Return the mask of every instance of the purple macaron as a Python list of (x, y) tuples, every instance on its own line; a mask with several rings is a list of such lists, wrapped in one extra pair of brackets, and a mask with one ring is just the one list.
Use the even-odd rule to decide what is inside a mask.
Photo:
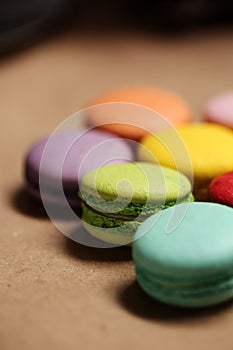
[(80, 204), (77, 193), (79, 180), (85, 173), (95, 168), (105, 165), (133, 161), (133, 152), (131, 147), (128, 142), (108, 132), (93, 130), (79, 129), (77, 130), (68, 130), (56, 133), (42, 139), (37, 142), (31, 147), (26, 156), (24, 169), (27, 189), (36, 198), (45, 200), (52, 203), (60, 204), (64, 203), (64, 199), (61, 195), (60, 189), (63, 189), (65, 197), (70, 205), (74, 208)]

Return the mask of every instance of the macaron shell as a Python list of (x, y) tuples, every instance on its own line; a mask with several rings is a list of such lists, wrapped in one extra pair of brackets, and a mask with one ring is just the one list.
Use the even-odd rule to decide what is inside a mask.
[(110, 103), (98, 104), (88, 110), (88, 117), (87, 121), (88, 125), (97, 129), (106, 131), (111, 132), (121, 137), (137, 141), (143, 136), (152, 131), (166, 128), (170, 125), (170, 121), (153, 110), (137, 104), (129, 103), (115, 102)]
[(218, 123), (233, 129), (233, 91), (228, 92), (224, 93), (211, 97), (207, 102), (203, 108), (203, 112), (204, 120), (215, 123)]
[(233, 171), (231, 171), (216, 178), (210, 183), (208, 194), (209, 192), (209, 199), (210, 201), (223, 204), (233, 207)]
[[(233, 237), (232, 233), (233, 225), (233, 209), (219, 204), (211, 203), (193, 202), (178, 205), (167, 209), (158, 214), (152, 216), (141, 225), (137, 233), (136, 237), (142, 237), (134, 242), (134, 249), (133, 256), (139, 264), (163, 279), (185, 283), (183, 282), (203, 281), (203, 278), (210, 278), (219, 274), (232, 273), (233, 261)], [(183, 212), (183, 217), (176, 226), (176, 216)], [(155, 247), (159, 247), (158, 251)]]
[(143, 220), (153, 213), (160, 211), (169, 206), (175, 205), (178, 202), (183, 202), (192, 201), (191, 184), (185, 176), (171, 169), (148, 163), (142, 163), (136, 162), (114, 165), (110, 165), (95, 169), (84, 175), (80, 183), (79, 194), (82, 201), (82, 221), (85, 228), (90, 234), (101, 240), (118, 245), (122, 245), (129, 244), (133, 241), (135, 232)]
[[(117, 214), (112, 216), (101, 213), (94, 210), (84, 202), (82, 202), (82, 223), (85, 229), (93, 236), (103, 241), (120, 246), (121, 245), (130, 245), (134, 239), (135, 232), (141, 224), (144, 218), (136, 215), (137, 214), (136, 207), (134, 212), (136, 216), (126, 216)], [(156, 208), (155, 204), (153, 211), (160, 211), (165, 208)], [(191, 201), (193, 197), (191, 197), (185, 201)], [(175, 203), (170, 203), (170, 205), (175, 205)]]
[[(181, 204), (167, 209), (158, 214), (153, 215), (140, 226), (136, 234), (137, 239), (133, 244), (133, 257), (140, 282), (145, 291), (162, 301), (176, 305), (193, 307), (204, 306), (217, 303), (233, 296), (233, 234), (233, 212), (231, 208), (213, 203), (202, 203), (194, 202), (186, 204)], [(177, 216), (181, 217), (177, 225)]]
[(211, 285), (208, 287), (201, 287), (198, 289), (193, 290), (192, 288), (183, 290), (178, 291), (174, 290), (170, 290), (159, 283), (153, 282), (155, 281), (150, 281), (144, 273), (142, 273), (137, 269), (136, 271), (137, 275), (137, 279), (142, 289), (150, 296), (164, 303), (169, 304), (173, 306), (191, 308), (200, 308), (207, 307), (222, 303), (232, 298), (233, 296), (233, 279), (231, 279), (216, 285)]
[(89, 224), (84, 221), (83, 220), (83, 225), (84, 229), (94, 237), (103, 242), (116, 246), (131, 246), (132, 238), (132, 234), (128, 233), (129, 234), (122, 234), (119, 232), (119, 228), (111, 228), (111, 231), (107, 228), (102, 228), (95, 226)]
[(82, 202), (82, 223), (84, 227), (91, 235), (100, 240), (105, 242), (119, 246), (131, 244), (135, 233), (140, 224), (136, 219), (131, 221), (126, 219), (114, 217), (114, 218), (102, 215), (96, 212)]
[(25, 175), (28, 186), (33, 188), (39, 192), (39, 186), (40, 182), (47, 187), (51, 195), (48, 195), (48, 200), (51, 200), (51, 196), (56, 198), (56, 189), (62, 182), (65, 191), (70, 196), (74, 195), (79, 202), (77, 195), (78, 185), (78, 181), (85, 173), (98, 166), (109, 164), (116, 164), (133, 160), (133, 152), (129, 144), (112, 134), (104, 132), (99, 132), (95, 130), (79, 129), (60, 132), (40, 140), (31, 147), (25, 159)]
[(189, 196), (191, 192), (191, 185), (187, 177), (169, 168), (159, 166), (155, 164), (136, 162), (107, 166), (93, 170), (83, 176), (80, 184), (80, 188), (82, 199), (90, 206), (99, 211), (108, 212), (117, 212), (121, 211), (127, 215), (136, 215), (131, 210), (138, 204), (143, 206), (145, 213), (152, 206), (154, 211), (157, 203), (164, 205), (165, 203), (174, 202), (179, 199), (182, 200)]
[[(203, 191), (205, 198), (207, 195), (207, 189), (210, 182), (213, 178), (221, 174), (229, 171), (233, 169), (233, 154), (231, 151), (233, 148), (233, 134), (231, 130), (222, 126), (216, 124), (202, 123), (191, 123), (176, 127), (175, 132), (172, 128), (156, 133), (156, 135), (149, 135), (142, 139), (141, 144), (138, 149), (138, 160), (143, 161), (159, 162), (162, 165), (177, 169), (190, 177), (190, 170), (193, 170), (194, 180), (194, 196), (198, 199), (196, 191)], [(177, 137), (177, 131), (183, 144), (183, 150)], [(184, 159), (185, 149), (191, 160)], [(189, 166), (191, 161), (192, 168)]]
[[(152, 131), (164, 128), (167, 125), (160, 120), (161, 116), (174, 125), (184, 123), (190, 121), (192, 114), (188, 105), (183, 98), (168, 90), (159, 89), (147, 87), (129, 87), (115, 90), (109, 92), (90, 102), (89, 106), (107, 104), (96, 108), (89, 109), (88, 124), (94, 126), (99, 126), (99, 128), (115, 133), (122, 137), (126, 137), (131, 139), (138, 140), (148, 133), (148, 131)], [(135, 108), (126, 105), (129, 104), (136, 104)], [(120, 106), (117, 106), (116, 102), (120, 102)]]

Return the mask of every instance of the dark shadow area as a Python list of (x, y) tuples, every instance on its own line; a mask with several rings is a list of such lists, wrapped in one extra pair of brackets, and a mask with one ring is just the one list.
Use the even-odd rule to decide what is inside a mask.
[[(228, 27), (233, 25), (233, 4), (228, 0), (218, 0), (214, 2), (210, 0), (176, 0), (172, 1), (168, 0), (145, 1), (131, 0), (114, 2), (110, 2), (103, 0), (96, 2), (92, 0), (88, 0), (83, 7), (78, 20), (74, 22), (78, 26), (94, 33), (100, 29), (109, 31), (124, 30), (130, 29), (134, 31), (139, 31), (154, 34), (173, 36), (174, 35), (181, 35), (198, 30), (204, 30), (213, 28)], [(78, 10), (78, 3), (75, 9)]]
[(136, 1), (130, 3), (135, 10), (135, 17), (137, 20), (138, 25), (149, 31), (157, 31), (164, 34), (185, 34), (186, 32), (209, 28), (225, 26), (232, 24), (233, 16), (233, 6), (232, 2), (225, 0), (212, 1), (210, 0), (176, 0), (172, 1), (168, 0), (162, 0), (141, 2), (136, 0)]
[(72, 0), (30, 0), (32, 1), (21, 0), (20, 7), (16, 0), (3, 0), (0, 4), (0, 54), (8, 54), (32, 45), (69, 28), (75, 28), (76, 32), (90, 31), (94, 36), (99, 32), (119, 32), (129, 31), (172, 36), (177, 35), (183, 35), (198, 30), (205, 30), (211, 28), (233, 27), (233, 3), (228, 0), (176, 0), (172, 1), (168, 0), (146, 1), (131, 0), (112, 2), (105, 0), (93, 1), (95, 0), (87, 0), (83, 2)]
[[(128, 261), (132, 259), (131, 254), (131, 247), (127, 247), (121, 246), (123, 247), (102, 248), (92, 247), (80, 244), (73, 240), (68, 238), (66, 238), (64, 243), (67, 254), (68, 254), (77, 259), (92, 261), (109, 262)], [(78, 236), (81, 241), (88, 240), (92, 242), (98, 243), (97, 239), (93, 238), (88, 232), (81, 228), (80, 233), (83, 237)]]
[[(60, 220), (65, 221), (70, 219), (66, 217), (66, 211), (63, 211), (62, 205), (50, 204), (53, 209), (54, 216), (49, 218), (47, 213), (41, 201), (36, 199), (30, 194), (27, 191), (24, 187), (21, 187), (12, 192), (12, 194), (10, 197), (10, 203), (13, 208), (22, 214), (28, 216), (35, 217), (35, 218)], [(72, 209), (77, 216), (81, 217), (81, 207), (77, 207)]]
[[(64, 216), (61, 205), (57, 210), (58, 216), (53, 218), (56, 228), (64, 233), (65, 239), (64, 243), (66, 252), (75, 258), (83, 260), (90, 260), (106, 262), (123, 261), (131, 260), (131, 247), (116, 247), (107, 244), (90, 235), (81, 225), (81, 209), (76, 207), (75, 214), (77, 215), (75, 220), (70, 220), (70, 217), (66, 218), (64, 213)], [(23, 188), (19, 188), (13, 192), (10, 198), (10, 204), (14, 209), (23, 215), (41, 219), (45, 219), (50, 220), (41, 202), (37, 200), (32, 196)], [(53, 212), (57, 212), (55, 208)]]
[(137, 316), (150, 320), (168, 322), (172, 323), (173, 322), (194, 321), (194, 322), (203, 318), (214, 316), (225, 311), (233, 306), (233, 301), (228, 301), (218, 305), (210, 307), (195, 309), (197, 308), (182, 308), (170, 306), (159, 302), (154, 299), (150, 297), (144, 292), (136, 281), (126, 286), (119, 288), (117, 295), (117, 301), (126, 309), (131, 313)]
[(33, 0), (29, 1), (25, 0), (20, 0), (20, 5), (17, 0), (4, 0), (0, 2), (0, 54), (6, 56), (16, 51), (25, 49), (25, 48), (52, 36), (60, 32), (72, 22), (74, 16), (76, 21), (78, 18), (79, 10), (76, 14), (73, 10), (75, 2), (74, 0)]
[(13, 192), (10, 198), (10, 202), (13, 208), (17, 211), (24, 215), (43, 219), (48, 219), (48, 216), (46, 212), (42, 203), (37, 200), (28, 193), (25, 188), (21, 187), (20, 187)]

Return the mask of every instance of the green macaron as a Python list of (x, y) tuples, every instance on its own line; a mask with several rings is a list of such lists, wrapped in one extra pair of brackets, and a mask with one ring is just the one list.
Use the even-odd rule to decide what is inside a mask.
[(183, 307), (204, 307), (220, 303), (233, 297), (233, 209), (219, 204), (195, 202), (178, 205), (162, 211), (160, 215), (156, 214), (147, 219), (139, 228), (135, 236), (135, 240), (133, 244), (133, 257), (136, 270), (137, 280), (145, 292), (160, 301), (173, 305)]
[(183, 202), (193, 201), (190, 182), (186, 176), (172, 169), (149, 163), (137, 162), (130, 162), (113, 165), (107, 165), (93, 170), (84, 175), (80, 183), (80, 190), (79, 194), (82, 201), (82, 218), (83, 224), (87, 231), (97, 238), (109, 243), (117, 245), (125, 245), (131, 243), (134, 238), (135, 231), (147, 217), (170, 206)]

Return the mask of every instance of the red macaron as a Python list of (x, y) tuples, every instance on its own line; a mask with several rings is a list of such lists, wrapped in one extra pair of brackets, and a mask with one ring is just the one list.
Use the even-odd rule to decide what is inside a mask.
[(218, 203), (227, 205), (231, 207), (233, 207), (233, 171), (231, 171), (217, 177), (210, 183), (209, 190), (209, 199), (210, 201)]

